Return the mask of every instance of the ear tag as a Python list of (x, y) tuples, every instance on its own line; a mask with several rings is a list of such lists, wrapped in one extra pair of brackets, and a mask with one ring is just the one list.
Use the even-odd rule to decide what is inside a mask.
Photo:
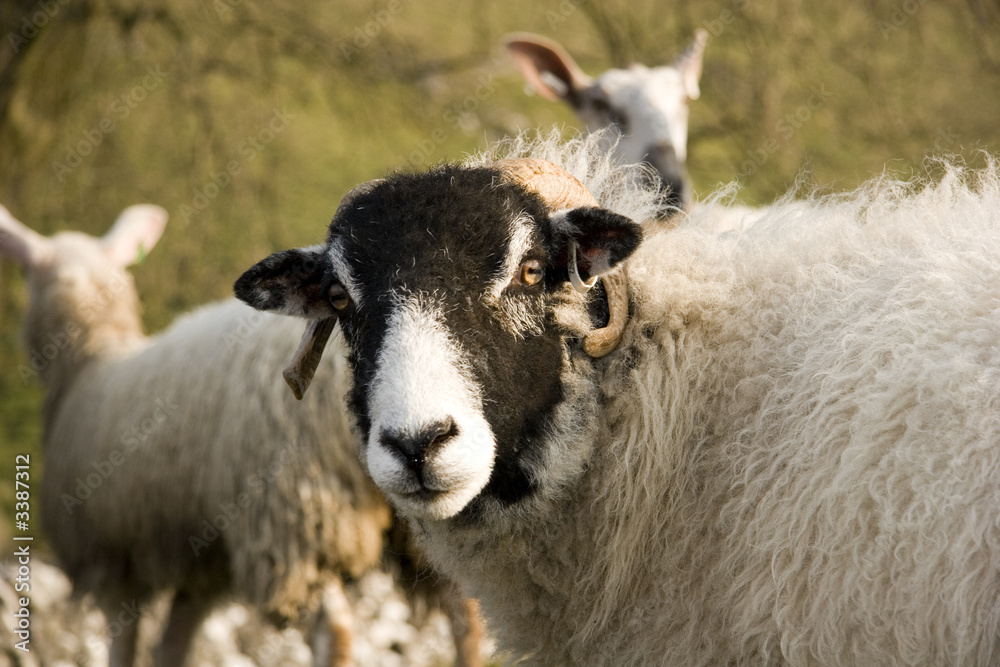
[(134, 263), (136, 265), (141, 265), (145, 260), (147, 256), (144, 246), (140, 243), (138, 247), (136, 259)]
[(577, 252), (579, 248), (579, 244), (574, 239), (570, 239), (568, 249), (568, 269), (570, 281), (575, 290), (581, 293), (587, 293), (596, 283), (598, 276), (591, 276), (589, 280), (583, 281), (579, 273), (577, 262)]

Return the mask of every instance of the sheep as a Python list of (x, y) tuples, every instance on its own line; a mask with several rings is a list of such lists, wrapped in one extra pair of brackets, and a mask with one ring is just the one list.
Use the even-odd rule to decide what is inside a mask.
[(661, 214), (665, 218), (670, 212), (685, 208), (690, 202), (690, 187), (685, 170), (688, 127), (688, 102), (699, 98), (703, 55), (708, 38), (707, 31), (699, 30), (690, 45), (669, 65), (651, 68), (634, 63), (626, 69), (613, 68), (594, 79), (585, 74), (561, 45), (550, 39), (529, 33), (516, 33), (506, 36), (505, 43), (509, 53), (528, 84), (546, 99), (568, 103), (590, 132), (612, 129), (603, 136), (604, 148), (624, 163), (646, 162), (654, 169), (664, 191)]
[[(68, 231), (47, 238), (27, 228), (0, 206), (0, 254), (26, 267), (31, 296), (23, 332), (30, 363), (19, 367), (25, 380), (38, 375), (47, 387), (43, 418), (45, 471), (40, 491), (41, 515), (50, 545), (79, 593), (93, 593), (110, 622), (125, 606), (141, 609), (156, 592), (174, 588), (172, 607), (155, 659), (157, 665), (181, 666), (201, 621), (224, 596), (235, 595), (279, 622), (313, 623), (315, 664), (351, 665), (352, 618), (340, 582), (378, 564), (385, 553), (403, 567), (423, 558), (407, 548), (399, 524), (390, 530), (391, 510), (360, 467), (342, 398), (347, 380), (343, 362), (334, 355), (316, 370), (317, 397), (295, 406), (272, 369), (280, 369), (301, 331), (289, 319), (256, 312), (234, 299), (198, 308), (152, 339), (143, 335), (136, 289), (126, 268), (153, 248), (168, 218), (161, 207), (141, 205), (126, 209), (103, 239)], [(438, 597), (452, 618), (460, 664), (479, 664), (479, 627), (472, 601), (461, 601), (445, 580), (431, 579), (425, 589)], [(135, 660), (137, 623), (130, 623), (111, 641), (111, 665), (130, 667)]]
[(358, 423), (361, 457), (370, 476), (405, 517), (433, 564), (479, 600), (486, 621), (510, 659), (538, 665), (1000, 665), (1000, 290), (1000, 163), (973, 175), (953, 167), (939, 183), (920, 187), (880, 179), (851, 193), (775, 203), (747, 228), (718, 233), (690, 221), (671, 228), (639, 224), (655, 214), (655, 194), (622, 177), (584, 140), (568, 147), (481, 158), (364, 185), (347, 198), (321, 245), (278, 252), (250, 268), (234, 285), (237, 296), (257, 309), (341, 325), (354, 382), (348, 401)]

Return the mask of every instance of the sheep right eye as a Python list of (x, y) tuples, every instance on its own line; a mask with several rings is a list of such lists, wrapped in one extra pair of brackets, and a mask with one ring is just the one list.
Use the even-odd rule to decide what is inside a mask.
[(349, 295), (345, 288), (338, 283), (335, 283), (329, 287), (328, 295), (329, 301), (332, 307), (337, 311), (344, 311), (349, 305), (351, 300)]
[(627, 117), (620, 111), (604, 100), (598, 99), (593, 102), (593, 107), (598, 113), (607, 118), (610, 123), (618, 127), (621, 132), (628, 132), (629, 124)]

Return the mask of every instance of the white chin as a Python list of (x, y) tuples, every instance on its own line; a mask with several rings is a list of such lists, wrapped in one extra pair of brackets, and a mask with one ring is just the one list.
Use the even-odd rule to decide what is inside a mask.
[(413, 519), (440, 521), (452, 518), (464, 509), (479, 492), (461, 489), (448, 492), (424, 492), (420, 494), (401, 495), (393, 493), (389, 493), (392, 504), (404, 515)]

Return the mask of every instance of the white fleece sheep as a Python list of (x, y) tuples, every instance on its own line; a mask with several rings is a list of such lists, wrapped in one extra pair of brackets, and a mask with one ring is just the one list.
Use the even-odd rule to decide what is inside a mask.
[[(521, 416), (519, 400), (476, 418), (474, 398), (489, 406), (504, 360), (464, 355), (485, 335), (504, 342), (503, 334), (449, 327), (466, 315), (430, 300), (405, 299), (423, 280), (407, 259), (369, 266), (334, 226), (327, 247), (330, 277), (350, 286), (352, 304), (337, 315), (355, 354), (396, 363), (367, 370), (369, 399), (353, 404), (367, 424), (432, 424), (430, 446), (423, 462), (391, 452), (414, 447), (398, 430), (373, 431), (361, 449), (375, 478), (409, 516), (433, 562), (479, 600), (491, 628), (513, 658), (540, 665), (991, 665), (1000, 664), (1000, 216), (1000, 167), (994, 162), (979, 173), (952, 168), (934, 185), (907, 185), (881, 179), (852, 193), (772, 205), (753, 225), (719, 234), (692, 218), (664, 231), (647, 226), (645, 241), (627, 261), (631, 299), (628, 325), (618, 349), (601, 359), (587, 359), (571, 335), (555, 348), (539, 347), (554, 318), (563, 331), (574, 327), (573, 294), (564, 283), (526, 283), (545, 290), (526, 309), (553, 303), (536, 334), (520, 334), (524, 353), (533, 359), (524, 401), (549, 372), (541, 349), (552, 349), (563, 379), (556, 403), (515, 447), (490, 435)], [(565, 147), (516, 143), (500, 152), (553, 158), (591, 187), (601, 204), (621, 213), (643, 208), (603, 188), (615, 171), (584, 142)], [(447, 200), (428, 199), (426, 217), (408, 208), (396, 222), (387, 203), (411, 186), (399, 178), (367, 196), (337, 224), (364, 238), (366, 211), (378, 210), (378, 233), (466, 206), (457, 191)], [(451, 389), (463, 402), (452, 408), (445, 393), (383, 407), (378, 397), (397, 376), (418, 387), (422, 371), (398, 366), (423, 359), (454, 365), (463, 379)], [(493, 447), (492, 473), (517, 482), (518, 464), (526, 471), (520, 491), (488, 485), (462, 509), (440, 500), (472, 483), (482, 447)], [(564, 230), (567, 223), (530, 219), (530, 203), (496, 207), (498, 228)], [(561, 259), (532, 249), (522, 230), (512, 238), (505, 266), (516, 268), (526, 247), (525, 273)], [(498, 287), (486, 295), (468, 294), (465, 309), (492, 309)], [(246, 274), (241, 296), (268, 308), (249, 282), (265, 261)], [(389, 331), (365, 338), (372, 317), (388, 317)], [(502, 298), (519, 299), (526, 289), (516, 273)], [(475, 284), (434, 274), (427, 285)], [(491, 205), (479, 185), (470, 194), (482, 208)], [(405, 285), (379, 302), (370, 285), (396, 290)], [(460, 247), (446, 245), (441, 257), (463, 257)], [(489, 165), (496, 153), (469, 163)]]
[[(561, 501), (483, 529), (483, 534), (455, 544), (441, 526), (429, 526), (426, 539), (434, 557), (481, 599), (486, 617), (517, 655), (536, 655), (540, 664), (668, 664), (987, 665), (1000, 663), (1000, 202), (1000, 175), (994, 163), (971, 189), (957, 172), (917, 192), (900, 183), (876, 182), (852, 194), (775, 205), (745, 231), (720, 235), (699, 228), (699, 220), (648, 240), (628, 263), (635, 311), (621, 350), (601, 364), (598, 381), (607, 399), (586, 469)], [(469, 547), (488, 536), (501, 542), (487, 553)]]
[[(0, 206), (0, 253), (25, 265), (32, 293), (23, 333), (30, 360), (19, 368), (24, 377), (40, 374), (47, 387), (41, 515), (50, 544), (79, 592), (94, 592), (111, 620), (125, 604), (139, 606), (158, 590), (176, 589), (171, 616), (156, 658), (160, 665), (180, 666), (201, 620), (221, 597), (232, 593), (278, 620), (303, 621), (323, 604), (333, 641), (329, 664), (349, 664), (351, 620), (338, 582), (378, 564), (386, 546), (391, 513), (358, 464), (343, 399), (342, 358), (334, 353), (319, 367), (315, 381), (318, 395), (296, 403), (279, 377), (302, 330), (295, 322), (256, 312), (234, 300), (206, 306), (182, 317), (154, 338), (143, 335), (135, 286), (125, 267), (151, 249), (165, 226), (166, 212), (149, 205), (128, 208), (103, 240), (70, 231), (47, 238), (27, 229)], [(112, 665), (132, 665), (137, 622), (112, 640)], [(475, 635), (465, 657), (476, 663)], [(452, 618), (460, 618), (465, 608), (454, 608)]]

